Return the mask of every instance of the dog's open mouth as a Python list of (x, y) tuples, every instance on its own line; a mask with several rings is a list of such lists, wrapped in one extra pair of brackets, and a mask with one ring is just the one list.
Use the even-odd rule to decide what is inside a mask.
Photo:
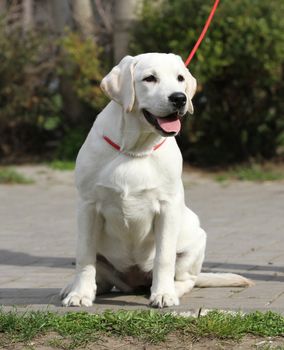
[(143, 113), (147, 121), (151, 124), (158, 130), (162, 132), (165, 136), (171, 136), (175, 135), (180, 131), (181, 127), (181, 116), (176, 113), (173, 113), (167, 116), (163, 117), (157, 117), (152, 114), (146, 110), (144, 109), (143, 108)]

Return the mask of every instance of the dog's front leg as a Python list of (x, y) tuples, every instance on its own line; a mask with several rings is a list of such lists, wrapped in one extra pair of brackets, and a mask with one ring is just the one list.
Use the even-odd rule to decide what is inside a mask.
[(78, 207), (78, 234), (77, 241), (76, 264), (76, 275), (73, 281), (61, 291), (62, 303), (65, 306), (91, 306), (95, 298), (96, 290), (96, 270), (95, 266), (96, 260), (96, 237), (101, 225), (101, 219), (97, 213), (93, 204), (80, 200)]
[(156, 249), (156, 253), (153, 270), (153, 277), (151, 290), (150, 303), (151, 306), (160, 308), (168, 306), (178, 305), (179, 301), (175, 289), (174, 280), (175, 272), (176, 250), (177, 237), (180, 229), (180, 211), (178, 207), (175, 203), (167, 203), (162, 206), (161, 211), (155, 221), (154, 229)]

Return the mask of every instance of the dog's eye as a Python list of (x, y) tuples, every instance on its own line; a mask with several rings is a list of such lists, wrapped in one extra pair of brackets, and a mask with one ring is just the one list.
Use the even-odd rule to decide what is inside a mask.
[(177, 76), (178, 81), (180, 81), (181, 82), (185, 80), (183, 76), (182, 75), (178, 75), (178, 78)]
[(157, 78), (153, 75), (151, 75), (146, 77), (142, 80), (144, 81), (149, 82), (157, 82)]

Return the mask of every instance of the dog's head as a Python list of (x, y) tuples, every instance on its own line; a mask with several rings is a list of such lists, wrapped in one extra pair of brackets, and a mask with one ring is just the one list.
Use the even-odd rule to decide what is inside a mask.
[(192, 99), (196, 90), (196, 80), (190, 73), (179, 56), (172, 54), (150, 53), (133, 57), (129, 56), (124, 57), (118, 65), (114, 67), (108, 75), (102, 80), (101, 87), (110, 98), (120, 104), (124, 109), (128, 113), (135, 109), (142, 112), (141, 115), (146, 122), (159, 133), (164, 136), (175, 136), (180, 130), (181, 124), (180, 119), (185, 115), (187, 111), (192, 114), (193, 110)]

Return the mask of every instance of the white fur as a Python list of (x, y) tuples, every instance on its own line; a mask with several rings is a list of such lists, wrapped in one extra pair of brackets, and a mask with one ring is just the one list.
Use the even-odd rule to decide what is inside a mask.
[[(96, 254), (101, 254), (120, 272), (126, 271), (134, 265), (139, 266), (144, 272), (153, 271), (150, 304), (157, 307), (178, 305), (180, 296), (192, 289), (196, 282), (203, 286), (208, 278), (208, 285), (222, 285), (217, 275), (213, 279), (200, 273), (205, 251), (206, 234), (200, 227), (198, 217), (185, 205), (183, 184), (181, 180), (182, 166), (182, 157), (174, 137), (169, 137), (159, 149), (153, 152), (153, 147), (161, 142), (164, 138), (145, 118), (141, 110), (146, 109), (155, 116), (164, 117), (174, 112), (167, 96), (176, 92), (186, 93), (187, 99), (183, 114), (187, 111), (193, 113), (192, 99), (196, 88), (196, 81), (185, 67), (180, 57), (172, 54), (149, 53), (133, 57), (127, 56), (102, 80), (102, 88), (112, 100), (98, 116), (89, 134), (78, 155), (76, 166), (76, 183), (79, 194), (78, 216), (77, 273), (73, 282), (62, 290), (63, 306), (90, 306), (95, 299), (96, 289), (96, 282), (102, 290), (107, 290), (115, 284), (119, 288), (126, 291), (130, 288), (119, 280), (113, 280), (106, 266), (96, 264)], [(225, 278), (225, 285), (246, 285), (249, 281), (228, 274)], [(102, 136), (106, 136), (121, 146), (121, 152), (117, 151), (104, 140)], [(156, 75), (157, 82), (149, 82), (142, 80), (148, 75)], [(185, 81), (178, 81), (177, 75), (184, 75)]]

